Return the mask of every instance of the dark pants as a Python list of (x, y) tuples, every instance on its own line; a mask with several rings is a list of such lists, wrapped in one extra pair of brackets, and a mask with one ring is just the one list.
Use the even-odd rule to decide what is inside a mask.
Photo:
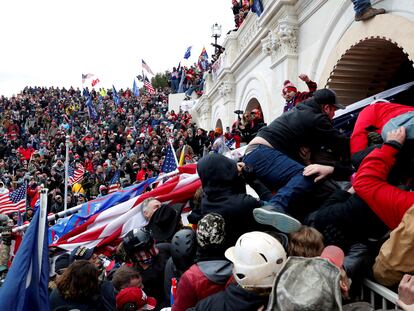
[(303, 172), (304, 166), (298, 163), (276, 149), (261, 145), (260, 145), (244, 157), (243, 161), (248, 165), (252, 166), (257, 177), (261, 181), (270, 189), (278, 189), (277, 194), (272, 197), (269, 203), (286, 211), (291, 200), (295, 199), (301, 195), (312, 190), (314, 185), (313, 178), (303, 176)]
[(371, 7), (371, 3), (370, 0), (352, 0), (354, 6), (354, 10), (357, 16), (363, 13), (370, 7)]

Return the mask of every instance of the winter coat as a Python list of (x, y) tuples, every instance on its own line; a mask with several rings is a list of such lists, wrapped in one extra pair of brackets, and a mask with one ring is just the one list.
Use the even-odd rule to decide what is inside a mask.
[(51, 293), (49, 297), (50, 306), (50, 310), (53, 311), (59, 307), (66, 307), (70, 310), (75, 309), (82, 311), (98, 311), (102, 310), (102, 305), (100, 297), (91, 297), (88, 301), (80, 302), (69, 300), (64, 299), (56, 287)]
[(289, 101), (286, 102), (284, 108), (284, 112), (291, 110), (292, 108), (296, 106), (303, 101), (311, 97), (316, 90), (317, 89), (317, 85), (314, 81), (310, 81), (305, 83), (307, 84), (309, 91), (307, 92), (297, 92), (295, 96)]
[(351, 137), (350, 146), (352, 155), (368, 147), (368, 139), (367, 137), (368, 133), (373, 131), (380, 134), (384, 125), (391, 119), (410, 111), (414, 111), (414, 107), (412, 107), (394, 103), (380, 102), (365, 107), (359, 114), (354, 127)]
[(338, 154), (343, 155), (349, 155), (349, 139), (344, 136), (340, 135), (338, 131), (334, 128), (332, 122), (327, 115), (322, 111), (320, 106), (315, 101), (311, 98), (304, 101), (299, 105), (274, 120), (267, 126), (261, 128), (256, 137), (261, 137), (267, 141), (274, 148), (300, 163), (303, 162), (299, 156), (301, 147), (306, 146), (310, 148), (311, 152), (318, 152), (322, 146), (332, 149)]
[(374, 264), (373, 269), (375, 279), (381, 284), (385, 286), (392, 286), (397, 285), (405, 274), (414, 274), (414, 247), (413, 243), (414, 229), (414, 205), (412, 205), (405, 214), (402, 220), (396, 229), (391, 232), (390, 237), (382, 246)]
[[(255, 221), (253, 217), (253, 209), (263, 206), (264, 202), (251, 196), (246, 193), (246, 183), (238, 174), (236, 162), (219, 154), (210, 154), (200, 159), (197, 165), (197, 170), (201, 180), (203, 189), (203, 195), (200, 208), (193, 211), (188, 218), (191, 223), (196, 224), (204, 215), (214, 212), (220, 214), (225, 219), (226, 246), (234, 246), (238, 238), (244, 233), (257, 230), (262, 231), (266, 228)], [(261, 198), (267, 188), (262, 188), (263, 191), (256, 191)]]
[(266, 306), (268, 301), (268, 296), (260, 296), (254, 293), (245, 290), (236, 284), (230, 284), (225, 290), (210, 296), (202, 300), (193, 308), (188, 309), (194, 311), (256, 311), (262, 306)]
[(232, 264), (226, 260), (212, 260), (210, 261), (202, 261), (191, 266), (182, 276), (178, 284), (177, 293), (172, 310), (173, 311), (184, 311), (191, 307), (195, 306), (197, 302), (211, 295), (223, 290), (232, 273)]
[(358, 171), (355, 179), (353, 185), (356, 192), (369, 206), (382, 221), (391, 229), (395, 229), (400, 223), (406, 212), (414, 203), (414, 192), (405, 191), (387, 183), (387, 177), (395, 162), (395, 157), (399, 151), (394, 144), (385, 143), (381, 148), (373, 150), (363, 161)]

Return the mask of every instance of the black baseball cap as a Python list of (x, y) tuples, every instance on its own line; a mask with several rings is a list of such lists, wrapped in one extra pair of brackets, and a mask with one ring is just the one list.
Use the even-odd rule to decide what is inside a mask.
[(321, 105), (321, 106), (326, 104), (331, 105), (337, 108), (338, 109), (345, 109), (346, 107), (338, 102), (336, 93), (333, 90), (325, 88), (324, 89), (320, 89), (314, 92), (313, 97), (317, 104)]

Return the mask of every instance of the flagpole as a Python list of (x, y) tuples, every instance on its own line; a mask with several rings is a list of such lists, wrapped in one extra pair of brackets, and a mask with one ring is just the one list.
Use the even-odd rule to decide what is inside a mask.
[(68, 183), (69, 165), (69, 147), (70, 137), (68, 134), (66, 137), (66, 143), (65, 168), (65, 178), (64, 182), (65, 186), (64, 195), (64, 211), (68, 210), (67, 209), (67, 201)]
[(169, 140), (169, 143), (173, 153), (174, 157), (177, 167), (179, 166), (179, 162), (178, 162), (175, 150), (173, 147), (172, 142), (171, 144), (171, 140)]
[(38, 271), (42, 271), (42, 259), (44, 243), (44, 239), (48, 237), (45, 236), (45, 230), (47, 218), (47, 213), (48, 189), (46, 188), (42, 188), (40, 192), (39, 222), (38, 225), (38, 239), (37, 244), (38, 252), (38, 263), (39, 267)]

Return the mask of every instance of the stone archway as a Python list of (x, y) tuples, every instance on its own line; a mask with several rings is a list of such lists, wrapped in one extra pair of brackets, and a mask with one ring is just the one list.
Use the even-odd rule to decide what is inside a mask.
[(332, 37), (321, 44), (330, 47), (332, 40), (336, 42), (335, 46), (329, 50), (325, 49), (317, 59), (320, 66), (316, 64), (315, 68), (322, 70), (318, 75), (320, 87), (326, 86), (336, 90), (342, 103), (349, 104), (402, 83), (414, 80), (414, 72), (412, 67), (414, 56), (414, 45), (412, 39), (414, 35), (414, 23), (410, 20), (401, 16), (390, 14), (384, 14), (364, 23), (353, 23), (344, 30), (338, 32), (344, 33), (339, 38)]
[(344, 104), (348, 105), (398, 85), (414, 80), (414, 73), (413, 62), (409, 59), (407, 54), (397, 45), (390, 40), (372, 37), (361, 41), (354, 45), (343, 55), (335, 66), (328, 79), (326, 86), (336, 91), (339, 101)]
[(253, 110), (254, 109), (259, 109), (261, 113), (261, 114), (263, 118), (263, 113), (262, 108), (259, 101), (255, 98), (251, 98), (248, 103), (244, 112), (249, 112)]
[(215, 128), (219, 128), (223, 130), (223, 125), (221, 119), (219, 119), (216, 121)]

